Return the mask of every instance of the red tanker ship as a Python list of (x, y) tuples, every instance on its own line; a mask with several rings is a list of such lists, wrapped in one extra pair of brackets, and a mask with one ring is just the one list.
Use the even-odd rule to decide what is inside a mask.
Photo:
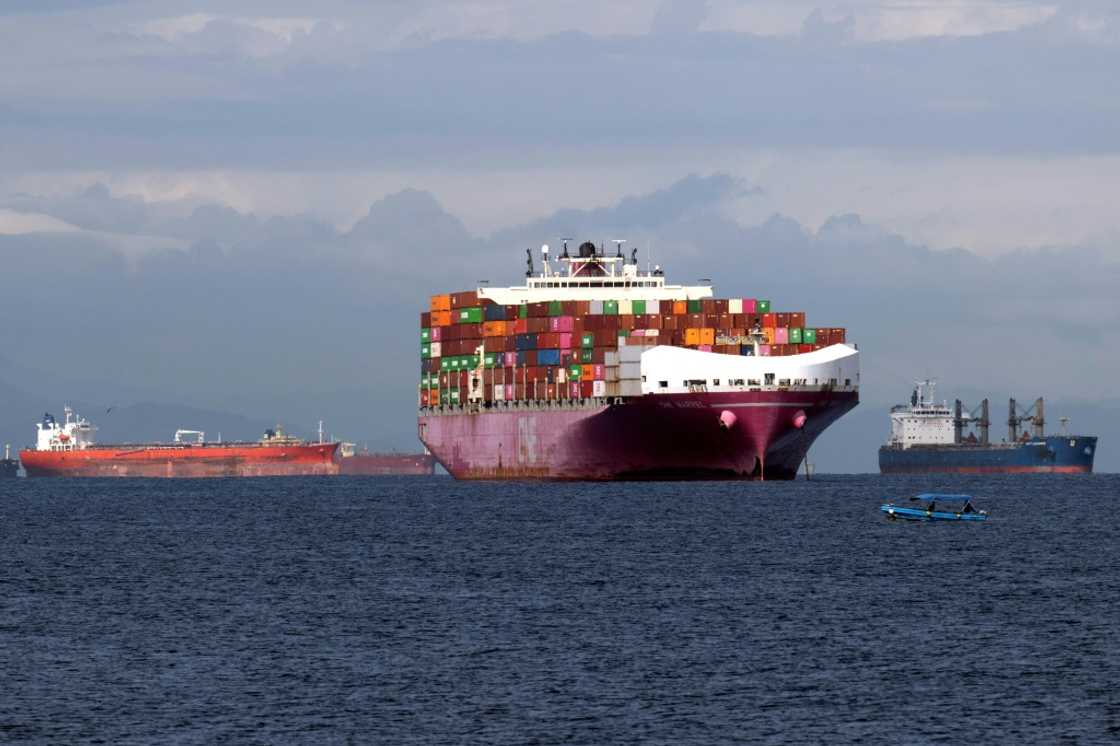
[(204, 433), (198, 431), (178, 430), (173, 443), (113, 444), (95, 444), (93, 435), (97, 428), (66, 406), (64, 423), (59, 423), (48, 413), (38, 425), (37, 447), (21, 450), (20, 457), (27, 477), (145, 477), (172, 478), (330, 475), (339, 474), (337, 442), (306, 443), (283, 433), (282, 429), (270, 430), (257, 442), (206, 442)]
[(793, 479), (811, 444), (826, 428), (859, 403), (859, 352), (846, 341), (846, 329), (807, 326), (804, 312), (773, 312), (767, 299), (714, 297), (711, 285), (668, 285), (659, 266), (640, 272), (635, 252), (627, 262), (620, 243), (613, 258), (589, 242), (550, 261), (547, 246), (541, 248), (543, 270), (535, 274), (531, 251), (525, 285), (433, 296), (429, 310), (421, 315), (421, 378), (417, 434), (441, 465), (457, 478), (582, 480), (643, 479)]

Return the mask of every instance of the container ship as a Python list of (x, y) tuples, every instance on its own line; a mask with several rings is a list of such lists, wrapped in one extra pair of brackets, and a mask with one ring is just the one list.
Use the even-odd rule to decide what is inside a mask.
[(98, 444), (94, 441), (95, 426), (66, 407), (64, 421), (60, 423), (48, 413), (37, 425), (37, 446), (20, 451), (20, 457), (27, 477), (154, 477), (171, 478), (329, 475), (338, 474), (338, 442), (307, 443), (284, 433), (280, 427), (268, 430), (258, 442), (207, 442), (203, 431), (177, 430), (172, 443)]
[(5, 445), (4, 450), (4, 457), (0, 461), (0, 478), (10, 477), (14, 477), (18, 476), (19, 465), (19, 461), (10, 457), (10, 445)]
[(897, 405), (891, 409), (891, 431), (888, 443), (879, 449), (880, 472), (886, 474), (946, 473), (983, 474), (1008, 473), (1091, 473), (1097, 444), (1097, 437), (1067, 434), (1068, 418), (1061, 418), (1063, 434), (1045, 436), (1044, 401), (1041, 397), (1025, 412), (1021, 412), (1014, 399), (1009, 399), (1008, 430), (1006, 441), (990, 443), (989, 403), (986, 398), (975, 411), (966, 411), (959, 398), (951, 410), (946, 402), (935, 403), (935, 382), (926, 380), (917, 383), (908, 405)]
[(366, 449), (357, 452), (353, 443), (342, 443), (340, 450), (339, 473), (343, 475), (362, 476), (404, 475), (411, 476), (432, 476), (435, 472), (435, 458), (429, 453), (402, 454), (398, 453), (371, 453)]
[(588, 241), (572, 256), (565, 241), (562, 255), (550, 260), (548, 246), (542, 247), (540, 272), (529, 250), (525, 285), (434, 295), (420, 318), (419, 438), (447, 472), (460, 479), (608, 480), (625, 479), (793, 479), (811, 444), (827, 427), (859, 403), (859, 354), (840, 327), (808, 327), (804, 312), (774, 312), (768, 299), (715, 297), (709, 281), (696, 286), (669, 285), (660, 266), (640, 270), (635, 250), (627, 260), (619, 240), (613, 256)]

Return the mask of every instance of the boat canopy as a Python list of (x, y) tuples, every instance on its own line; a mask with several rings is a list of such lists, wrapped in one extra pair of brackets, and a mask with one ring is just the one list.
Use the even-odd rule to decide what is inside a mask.
[(970, 502), (973, 496), (961, 494), (929, 493), (923, 493), (911, 498), (913, 500), (947, 502)]

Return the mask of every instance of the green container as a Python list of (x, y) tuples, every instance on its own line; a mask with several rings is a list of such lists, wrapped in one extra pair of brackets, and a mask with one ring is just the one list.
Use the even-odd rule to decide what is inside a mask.
[(440, 391), (440, 403), (447, 406), (450, 402), (450, 392), (447, 388)]
[(816, 344), (816, 328), (805, 328), (802, 333), (802, 343), (809, 344)]
[(610, 300), (603, 302), (603, 315), (618, 315), (619, 311), (619, 306), (618, 301)]
[(701, 300), (687, 300), (687, 312), (691, 314), (694, 313), (701, 313), (702, 309)]
[(789, 336), (789, 344), (801, 344), (803, 341), (803, 332), (802, 328), (791, 327), (788, 332)]
[(580, 363), (593, 363), (593, 349), (581, 349), (580, 354)]
[(569, 378), (573, 380), (580, 380), (582, 370), (581, 366), (575, 365), (569, 366)]
[(518, 311), (518, 318), (524, 319), (528, 318), (528, 308), (527, 303), (520, 303)]
[(426, 343), (431, 341), (431, 331), (429, 327), (421, 329), (420, 339), (422, 343)]
[(479, 307), (469, 307), (456, 310), (455, 323), (482, 323), (483, 319), (483, 310)]
[(452, 369), (452, 365), (453, 357), (440, 357), (440, 371), (447, 371)]
[(484, 356), (484, 365), (488, 368), (493, 368), (500, 367), (503, 356), (499, 353), (486, 353)]
[(469, 370), (473, 370), (477, 369), (482, 362), (482, 357), (477, 355), (473, 355), (465, 357), (465, 367)]
[(553, 301), (549, 301), (549, 309), (548, 316), (559, 316), (563, 315), (562, 301)]
[(643, 315), (647, 313), (646, 308), (646, 300), (633, 300), (632, 303), (632, 313), (636, 315), (643, 314)]
[(769, 300), (758, 300), (756, 304), (756, 312), (760, 314), (765, 313), (769, 313), (771, 309), (771, 305)]
[(460, 399), (460, 393), (458, 389), (453, 389), (455, 390), (450, 391), (450, 403), (455, 404), (459, 403)]
[(429, 359), (431, 356), (431, 348), (430, 344), (421, 344), (421, 359)]
[(581, 336), (581, 347), (586, 348), (590, 348), (594, 346), (594, 333), (583, 333)]

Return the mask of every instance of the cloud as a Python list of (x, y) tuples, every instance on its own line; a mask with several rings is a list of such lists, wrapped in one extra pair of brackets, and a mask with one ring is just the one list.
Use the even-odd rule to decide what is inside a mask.
[(709, 11), (707, 0), (663, 0), (654, 17), (651, 26), (651, 32), (655, 34), (682, 33), (689, 33), (697, 31), (706, 18)]

